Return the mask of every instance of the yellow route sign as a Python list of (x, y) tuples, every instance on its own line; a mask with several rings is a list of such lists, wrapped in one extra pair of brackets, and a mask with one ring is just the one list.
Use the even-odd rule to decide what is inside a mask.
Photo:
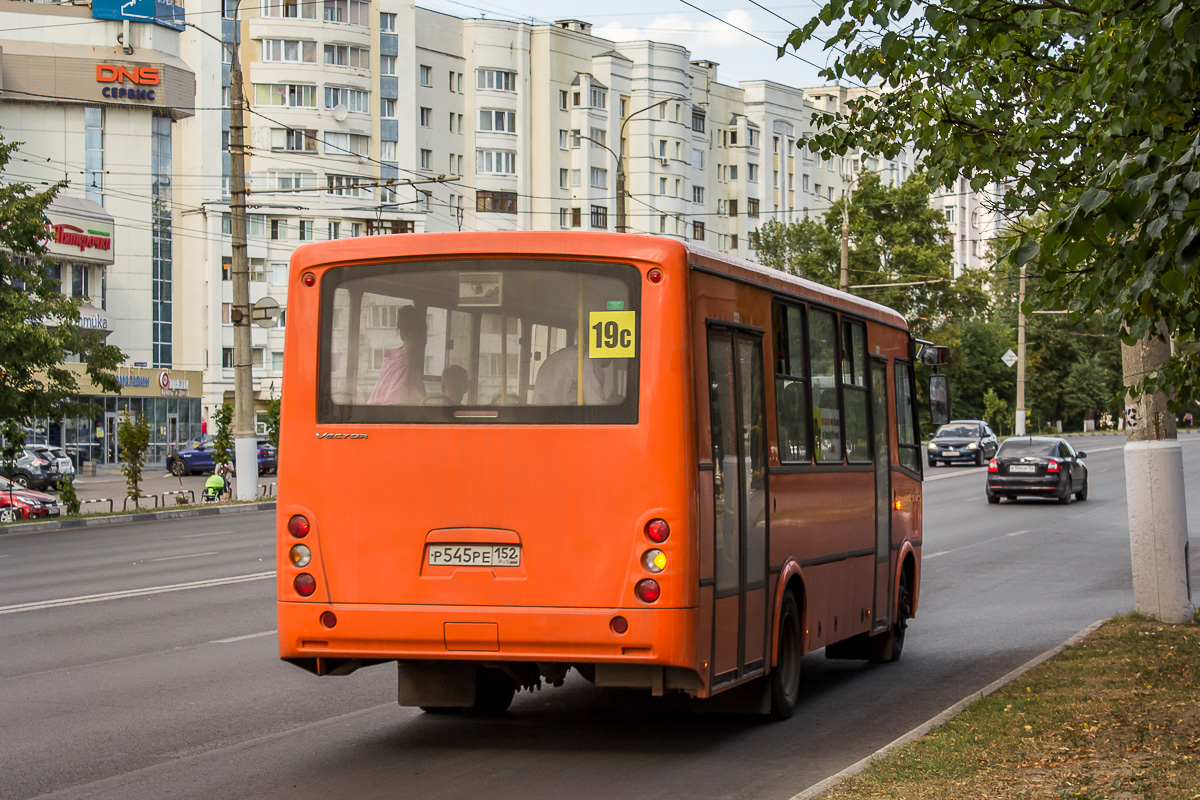
[(589, 314), (589, 354), (591, 358), (635, 358), (636, 311), (596, 311)]

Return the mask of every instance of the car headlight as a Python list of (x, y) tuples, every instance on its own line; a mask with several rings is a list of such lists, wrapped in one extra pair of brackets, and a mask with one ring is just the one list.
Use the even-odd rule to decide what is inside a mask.
[(978, 443), (974, 442), (972, 442), (967, 444), (966, 449), (971, 450), (979, 449), (978, 448)]
[(928, 446), (928, 449), (933, 450), (934, 450), (938, 449), (938, 445), (935, 443), (931, 441)]

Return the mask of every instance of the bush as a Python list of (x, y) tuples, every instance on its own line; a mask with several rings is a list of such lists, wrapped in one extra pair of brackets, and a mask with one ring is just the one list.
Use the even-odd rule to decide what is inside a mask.
[(73, 484), (73, 478), (69, 477), (64, 477), (59, 484), (59, 498), (68, 515), (76, 515), (80, 513), (82, 504), (76, 493)]

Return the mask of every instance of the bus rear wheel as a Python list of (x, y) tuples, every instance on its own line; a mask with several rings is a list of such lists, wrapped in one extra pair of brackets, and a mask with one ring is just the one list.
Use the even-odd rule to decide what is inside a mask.
[(907, 621), (910, 617), (912, 612), (912, 597), (907, 570), (902, 575), (898, 589), (896, 619), (886, 634), (881, 635), (880, 645), (870, 659), (873, 662), (894, 662), (899, 660), (903, 651)]
[(478, 714), (486, 716), (497, 716), (506, 712), (511, 704), (516, 692), (516, 683), (501, 670), (480, 667), (477, 671), (476, 678), (475, 701), (471, 710)]
[(799, 610), (794, 595), (789, 591), (784, 596), (779, 620), (777, 665), (771, 674), (771, 715), (776, 719), (789, 719), (793, 714), (799, 694), (801, 675), (801, 643)]

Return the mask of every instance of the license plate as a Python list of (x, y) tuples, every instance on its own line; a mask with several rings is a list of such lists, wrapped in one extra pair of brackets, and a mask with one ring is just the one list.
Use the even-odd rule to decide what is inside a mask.
[(517, 545), (470, 545), (429, 545), (427, 560), (430, 566), (487, 566), (510, 567), (521, 566), (521, 548)]
[(943, 455), (953, 456), (958, 455), (958, 451), (951, 449), (941, 451)]
[(49, 509), (49, 515), (53, 516), (60, 514), (60, 509), (57, 507), (53, 507)]
[(1008, 468), (1010, 473), (1035, 473), (1037, 470), (1036, 466), (1032, 465), (1012, 465)]

